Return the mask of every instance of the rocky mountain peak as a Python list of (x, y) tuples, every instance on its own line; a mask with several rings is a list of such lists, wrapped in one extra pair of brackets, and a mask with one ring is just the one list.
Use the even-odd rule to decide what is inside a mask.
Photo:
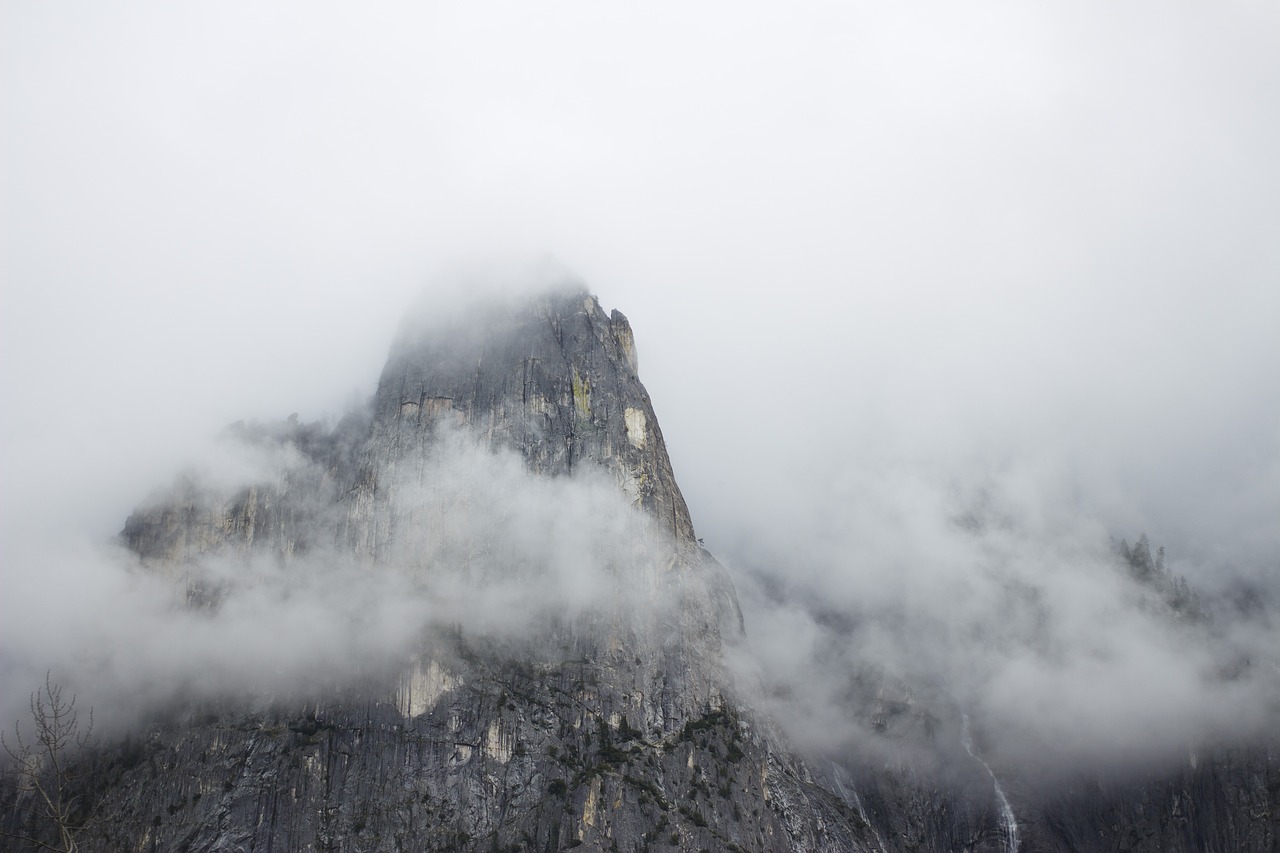
[(491, 299), (444, 316), (413, 316), (405, 323), (383, 371), (374, 400), (372, 440), (379, 463), (393, 465), (427, 452), (441, 427), (467, 430), (492, 446), (519, 452), (532, 473), (556, 477), (585, 465), (608, 469), (624, 492), (685, 544), (695, 541), (688, 509), (677, 485), (650, 398), (638, 376), (634, 335), (625, 316), (616, 310), (606, 315), (596, 298), (583, 289), (570, 287), (529, 296)]
[[(635, 337), (626, 317), (572, 282), (525, 296), (490, 297), (411, 312), (394, 344), (369, 406), (335, 424), (240, 425), (229, 432), (259, 460), (250, 482), (188, 478), (128, 518), (121, 539), (144, 567), (184, 590), (188, 626), (233, 647), (249, 623), (274, 622), (264, 635), (301, 653), (268, 655), (255, 682), (231, 673), (208, 689), (196, 678), (171, 692), (163, 714), (89, 759), (91, 786), (74, 794), (111, 819), (96, 825), (80, 849), (223, 851), (687, 851), (1030, 851), (1276, 849), (1280, 779), (1275, 749), (1220, 750), (1128, 780), (1081, 772), (1077, 788), (1050, 787), (987, 755), (988, 733), (961, 710), (953, 726), (884, 673), (853, 671), (847, 684), (824, 685), (846, 714), (865, 716), (882, 740), (802, 756), (767, 718), (768, 702), (728, 660), (748, 658), (736, 593), (726, 569), (698, 545), (648, 393), (638, 377)], [(55, 841), (30, 790), (0, 781), (0, 830)], [(1134, 574), (1164, 584), (1163, 566), (1144, 541), (1123, 553)]]

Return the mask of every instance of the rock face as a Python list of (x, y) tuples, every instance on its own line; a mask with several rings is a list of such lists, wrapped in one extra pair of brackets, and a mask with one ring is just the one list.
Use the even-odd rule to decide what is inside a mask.
[[(268, 562), (301, 577), (320, 560), (350, 562), (358, 580), (393, 573), (429, 601), (451, 601), (444, 618), (424, 619), (412, 645), (324, 683), (289, 684), (267, 696), (192, 700), (103, 754), (94, 794), (107, 819), (82, 849), (232, 851), (891, 851), (1276, 850), (1280, 844), (1280, 754), (1264, 748), (1206, 756), (1198, 765), (1050, 789), (987, 768), (969, 737), (922, 715), (918, 728), (946, 741), (957, 760), (928, 769), (848, 756), (797, 757), (734, 683), (724, 662), (745, 629), (727, 572), (698, 544), (648, 395), (638, 377), (635, 341), (628, 321), (577, 286), (568, 286), (525, 301), (494, 300), (449, 316), (411, 315), (391, 352), (370, 408), (328, 428), (290, 422), (232, 430), (270, 460), (255, 483), (227, 490), (188, 480), (129, 518), (121, 538), (148, 569), (172, 577), (190, 607), (215, 609), (242, 578), (210, 567)], [(547, 546), (574, 533), (556, 525), (566, 517), (604, 530), (578, 551)], [(7, 827), (29, 820), (30, 799), (6, 789)], [(912, 715), (911, 703), (882, 697), (877, 715)], [(565, 574), (561, 564), (587, 553), (587, 574)], [(596, 591), (561, 607), (588, 580)], [(560, 505), (570, 498), (586, 504), (578, 515)], [(519, 531), (530, 512), (538, 529)]]
[[(606, 316), (594, 297), (571, 287), (536, 299), (530, 305), (502, 300), (470, 308), (464, 315), (442, 323), (429, 317), (410, 317), (391, 353), (375, 395), (371, 449), (383, 471), (419, 461), (428, 454), (440, 424), (467, 429), (491, 444), (508, 447), (523, 455), (530, 472), (548, 476), (566, 475), (587, 464), (610, 470), (624, 492), (668, 528), (675, 539), (685, 545), (693, 543), (693, 525), (675, 480), (651, 401), (638, 376), (634, 337), (628, 319), (616, 310)], [(360, 547), (375, 553), (384, 542), (376, 535), (362, 537)]]
[(622, 313), (606, 314), (591, 295), (572, 285), (525, 302), (493, 301), (447, 319), (413, 315), (392, 350), (367, 418), (355, 416), (326, 433), (299, 424), (242, 430), (247, 441), (291, 447), (298, 457), (277, 479), (216, 500), (194, 483), (128, 519), (123, 539), (149, 565), (179, 577), (195, 605), (216, 604), (221, 592), (201, 569), (209, 560), (269, 556), (302, 570), (309, 555), (334, 549), (373, 571), (396, 568), (429, 585), (451, 576), (466, 589), (492, 582), (484, 544), (451, 540), (447, 459), (465, 453), (515, 454), (531, 477), (603, 483), (636, 518), (626, 521), (626, 555), (606, 554), (610, 590), (574, 614), (535, 620), (534, 637), (489, 636), (458, 625), (432, 624), (409, 657), (355, 684), (319, 694), (302, 694), (268, 708), (203, 707), (198, 718), (154, 728), (145, 746), (146, 767), (126, 767), (108, 795), (116, 818), (102, 841), (113, 849), (256, 850), (867, 850), (871, 834), (842, 798), (820, 787), (764, 726), (745, 713), (724, 667), (724, 652), (743, 631), (735, 594), (724, 569), (698, 544), (648, 395), (638, 377), (634, 336)]

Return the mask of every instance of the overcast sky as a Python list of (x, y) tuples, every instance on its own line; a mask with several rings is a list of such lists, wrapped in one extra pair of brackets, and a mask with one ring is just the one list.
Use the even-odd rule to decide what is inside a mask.
[(1277, 563), (1280, 506), (1280, 12), (1275, 3), (619, 3), (5, 2), (0, 27), (3, 82), (3, 528), (6, 572), (29, 572), (16, 542), (112, 534), (150, 486), (164, 481), (222, 425), (242, 417), (324, 416), (370, 394), (401, 313), (431, 277), (461, 256), (549, 252), (634, 321), (642, 369), (701, 535), (728, 559), (748, 559), (762, 537), (778, 548), (839, 496), (899, 469), (964, 490), (1009, 479), (1044, 513), (1081, 513), (1132, 539), (1143, 528), (1187, 567)]
[[(0, 4), (0, 103), (3, 110), (0, 479), (0, 659), (15, 697), (45, 668), (43, 630), (145, 672), (173, 635), (184, 659), (236, 666), (242, 648), (219, 635), (200, 639), (96, 550), (151, 489), (207, 455), (211, 435), (238, 418), (329, 417), (370, 396), (403, 311), (466, 259), (551, 254), (632, 320), (645, 379), (699, 533), (739, 579), (758, 668), (794, 700), (774, 710), (797, 730), (860, 739), (839, 691), (858, 666), (885, 665), (895, 676), (942, 679), (949, 696), (1006, 733), (1031, 728), (1005, 755), (1049, 745), (1079, 755), (1168, 746), (1257, 722), (1265, 693), (1212, 681), (1221, 659), (1161, 621), (1114, 569), (1106, 538), (1146, 533), (1204, 590), (1241, 575), (1280, 595), (1280, 5), (1269, 2), (620, 3), (65, 2)], [(1275, 654), (1277, 630), (1261, 621), (1228, 630), (1242, 654)], [(868, 619), (856, 635), (838, 634), (806, 608), (814, 603)], [(289, 648), (255, 615), (248, 640), (280, 658)], [(967, 512), (991, 525), (977, 538), (954, 524)], [(783, 608), (761, 593), (771, 584), (791, 598)]]

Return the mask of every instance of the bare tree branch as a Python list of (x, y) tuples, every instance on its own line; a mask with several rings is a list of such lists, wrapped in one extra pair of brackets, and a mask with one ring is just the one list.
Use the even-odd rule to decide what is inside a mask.
[(40, 838), (4, 831), (5, 836), (45, 849), (73, 853), (79, 849), (79, 839), (96, 821), (94, 809), (83, 802), (84, 784), (91, 769), (86, 754), (94, 748), (92, 708), (88, 714), (87, 724), (82, 728), (76, 706), (76, 696), (63, 699), (63, 687), (52, 680), (51, 673), (47, 672), (44, 686), (31, 694), (29, 705), (34, 730), (30, 738), (23, 735), (21, 721), (15, 722), (13, 744), (0, 731), (0, 744), (8, 756), (18, 793), (30, 795), (32, 812), (48, 821), (57, 838), (56, 846)]

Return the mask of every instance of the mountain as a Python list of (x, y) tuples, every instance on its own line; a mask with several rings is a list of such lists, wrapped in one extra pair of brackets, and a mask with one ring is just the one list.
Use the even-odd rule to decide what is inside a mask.
[[(866, 676), (847, 711), (898, 724), (931, 759), (798, 750), (760, 708), (761, 686), (738, 666), (746, 627), (729, 573), (701, 546), (674, 476), (652, 403), (639, 378), (635, 338), (627, 319), (572, 282), (528, 298), (490, 298), (444, 312), (420, 307), (405, 320), (369, 406), (330, 426), (298, 422), (234, 426), (230, 436), (256, 460), (251, 477), (185, 478), (128, 517), (121, 539), (144, 571), (168, 577), (181, 605), (217, 624), (227, 614), (278, 623), (279, 644), (298, 653), (269, 665), (245, 658), (254, 689), (226, 690), (215, 673), (196, 672), (138, 731), (100, 750), (85, 800), (103, 820), (85, 833), (80, 849), (207, 851), (584, 851), (1275, 850), (1280, 843), (1280, 751), (1265, 745), (1219, 750), (1170, 766), (1045, 781), (984, 762), (982, 724), (885, 676)], [(26, 791), (5, 789), (6, 828), (53, 841)]]

